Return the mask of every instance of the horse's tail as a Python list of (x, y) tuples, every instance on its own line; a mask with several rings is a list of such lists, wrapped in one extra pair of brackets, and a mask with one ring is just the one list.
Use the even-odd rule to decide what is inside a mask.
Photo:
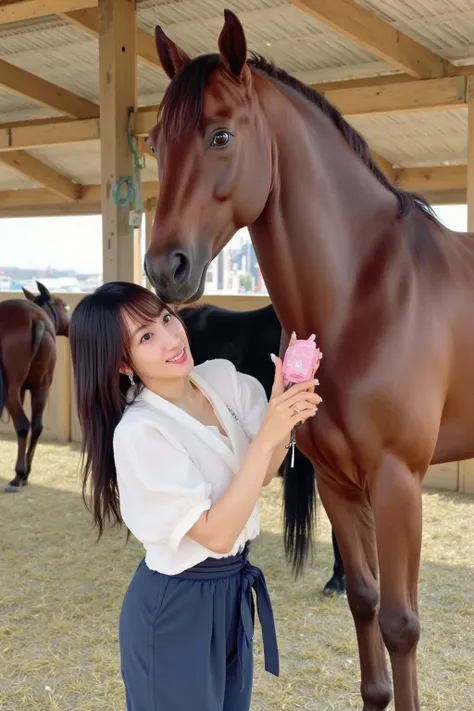
[(315, 473), (312, 463), (299, 449), (295, 447), (295, 464), (293, 469), (289, 465), (290, 456), (287, 456), (283, 465), (284, 491), (283, 499), (284, 515), (284, 541), (286, 556), (292, 567), (293, 572), (297, 578), (302, 573), (309, 554), (313, 552), (313, 538), (316, 513), (316, 490)]
[(41, 343), (45, 332), (46, 326), (43, 321), (33, 321), (32, 326), (32, 351), (31, 362), (35, 357), (39, 347)]
[(2, 366), (1, 357), (0, 360), (0, 419), (2, 416), (3, 412), (6, 402), (6, 384), (3, 367)]

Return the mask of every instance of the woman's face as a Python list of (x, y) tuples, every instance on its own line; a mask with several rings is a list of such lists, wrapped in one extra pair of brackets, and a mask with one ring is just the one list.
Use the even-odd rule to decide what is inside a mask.
[(187, 376), (193, 368), (194, 364), (185, 330), (179, 319), (165, 309), (158, 318), (149, 323), (137, 323), (128, 314), (124, 313), (124, 321), (130, 336), (130, 348), (133, 366), (133, 371), (145, 385), (153, 381), (177, 379)]

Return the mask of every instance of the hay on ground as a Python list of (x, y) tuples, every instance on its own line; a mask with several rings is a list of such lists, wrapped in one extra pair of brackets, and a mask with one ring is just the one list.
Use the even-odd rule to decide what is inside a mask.
[[(123, 594), (143, 551), (134, 539), (125, 547), (123, 533), (111, 530), (97, 546), (79, 491), (77, 450), (68, 446), (39, 445), (30, 486), (17, 495), (0, 494), (0, 523), (2, 550), (0, 564), (0, 709), (6, 711), (125, 711), (119, 668), (117, 624)], [(319, 507), (317, 554), (305, 577), (294, 583), (284, 559), (281, 531), (280, 483), (277, 479), (264, 493), (262, 501), (263, 534), (253, 547), (252, 560), (264, 569), (273, 599), (281, 652), (281, 676), (278, 680), (264, 672), (258, 631), (253, 711), (346, 711), (360, 708), (357, 646), (346, 600), (324, 598), (320, 591), (331, 573), (332, 555), (329, 526), (323, 510)], [(471, 711), (474, 707), (473, 673), (474, 633), (474, 499), (454, 494), (424, 493), (425, 526), (420, 594), (422, 629), (419, 658), (420, 687), (423, 711)], [(11, 478), (15, 452), (15, 442), (0, 440), (0, 488)]]

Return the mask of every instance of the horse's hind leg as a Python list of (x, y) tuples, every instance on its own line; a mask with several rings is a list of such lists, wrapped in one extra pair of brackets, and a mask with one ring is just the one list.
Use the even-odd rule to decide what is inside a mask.
[(422, 477), (412, 473), (405, 464), (387, 453), (371, 487), (371, 497), (376, 529), (380, 571), (380, 601), (379, 622), (383, 638), (391, 659), (394, 685), (396, 711), (420, 711), (417, 684), (416, 652), (420, 631), (418, 612), (418, 583), (422, 530)]
[(326, 584), (323, 591), (326, 596), (335, 595), (345, 595), (346, 589), (344, 567), (337, 539), (333, 528), (332, 530), (332, 541), (334, 557), (333, 574), (331, 578)]
[(16, 431), (18, 447), (17, 452), (17, 459), (15, 467), (15, 478), (6, 485), (5, 491), (14, 493), (19, 491), (21, 486), (26, 482), (27, 474), (27, 469), (26, 452), (30, 423), (23, 409), (24, 395), (24, 390), (11, 386), (8, 391), (6, 407), (12, 419)]
[(321, 499), (331, 521), (340, 548), (345, 570), (348, 602), (354, 619), (358, 642), (361, 671), (361, 694), (364, 702), (363, 711), (384, 711), (388, 706), (392, 696), (391, 684), (386, 663), (384, 646), (377, 619), (378, 599), (378, 570), (374, 523), (369, 503), (360, 492), (354, 490), (354, 498), (348, 498), (331, 483), (326, 480), (323, 474), (318, 474), (318, 488)]
[(31, 389), (31, 409), (32, 413), (31, 420), (31, 434), (30, 441), (26, 458), (26, 474), (24, 484), (26, 484), (31, 470), (34, 455), (37, 444), (43, 430), (43, 416), (46, 405), (49, 387), (45, 386), (37, 386)]

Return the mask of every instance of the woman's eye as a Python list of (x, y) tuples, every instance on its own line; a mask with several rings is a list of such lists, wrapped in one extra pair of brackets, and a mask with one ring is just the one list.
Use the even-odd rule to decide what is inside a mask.
[(211, 146), (216, 147), (220, 147), (218, 148), (225, 147), (229, 143), (231, 139), (231, 134), (227, 131), (221, 130), (214, 134), (211, 144)]
[(152, 335), (151, 333), (145, 333), (142, 337), (140, 342), (150, 341), (149, 340), (151, 339)]

